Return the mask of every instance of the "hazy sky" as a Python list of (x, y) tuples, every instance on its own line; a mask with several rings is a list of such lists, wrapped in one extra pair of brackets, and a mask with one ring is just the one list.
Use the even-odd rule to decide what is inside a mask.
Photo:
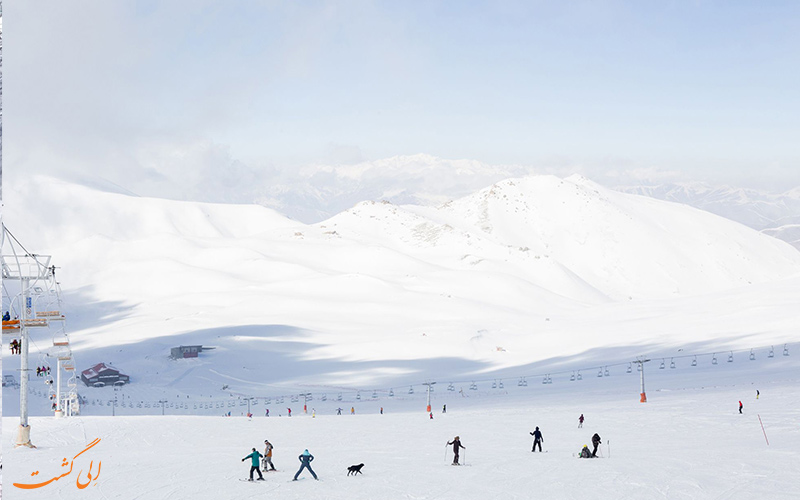
[(608, 178), (616, 172), (645, 172), (654, 179), (703, 180), (779, 190), (800, 185), (800, 1), (702, 1), (382, 1), (378, 2), (136, 1), (9, 2), (4, 7), (4, 134), (5, 174), (10, 177), (25, 172), (59, 172), (101, 176), (140, 193), (179, 197), (180, 182), (216, 186), (267, 183), (275, 176), (309, 165), (359, 162), (415, 153), (564, 172), (579, 171), (591, 177)]

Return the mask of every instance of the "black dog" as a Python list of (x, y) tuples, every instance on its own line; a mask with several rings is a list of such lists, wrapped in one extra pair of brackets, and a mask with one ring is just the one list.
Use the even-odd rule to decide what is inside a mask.
[(355, 465), (348, 467), (348, 476), (352, 474), (355, 475), (358, 473), (362, 473), (363, 474), (361, 471), (364, 465), (362, 462), (361, 464)]

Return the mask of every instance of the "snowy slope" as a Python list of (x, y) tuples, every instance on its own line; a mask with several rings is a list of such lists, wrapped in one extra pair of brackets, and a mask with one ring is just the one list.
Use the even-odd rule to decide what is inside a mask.
[[(365, 202), (322, 223), (306, 226), (260, 206), (236, 206), (168, 201), (101, 192), (47, 178), (35, 178), (8, 189), (5, 223), (28, 248), (53, 255), (65, 293), (75, 353), (80, 368), (109, 361), (132, 376), (131, 393), (141, 401), (165, 394), (222, 395), (223, 384), (239, 394), (290, 394), (305, 386), (331, 385), (346, 390), (385, 388), (445, 375), (467, 378), (492, 370), (535, 370), (568, 360), (606, 364), (641, 352), (690, 345), (711, 350), (782, 343), (796, 338), (797, 309), (786, 305), (798, 302), (800, 255), (788, 245), (734, 223), (690, 208), (606, 190), (582, 178), (535, 177), (506, 181), (436, 209)], [(206, 344), (218, 348), (190, 363), (167, 360), (170, 346)], [(34, 337), (34, 355), (45, 352), (52, 339), (45, 331)], [(108, 400), (109, 389), (83, 389), (84, 394)], [(10, 359), (5, 368), (10, 374), (18, 360)]]

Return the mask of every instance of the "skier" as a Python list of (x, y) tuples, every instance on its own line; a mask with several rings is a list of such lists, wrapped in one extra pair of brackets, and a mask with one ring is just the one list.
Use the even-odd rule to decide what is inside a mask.
[(315, 418), (315, 410), (316, 409), (312, 408), (312, 418)]
[(251, 459), (251, 466), (250, 470), (249, 481), (253, 481), (253, 473), (254, 471), (258, 472), (259, 480), (264, 480), (263, 476), (259, 468), (259, 460), (262, 456), (254, 447), (251, 454), (243, 458), (242, 461), (243, 462), (249, 458)]
[(268, 440), (264, 440), (265, 446), (264, 458), (262, 462), (263, 467), (265, 472), (269, 470), (274, 471), (276, 470), (272, 461), (273, 450), (273, 446)]
[(467, 449), (460, 443), (460, 437), (456, 436), (452, 442), (448, 442), (447, 445), (453, 445), (454, 456), (454, 460), (452, 465), (459, 465), (459, 448)]
[(596, 457), (596, 453), (599, 445), (601, 444), (601, 440), (600, 436), (596, 433), (592, 436), (592, 442), (594, 447), (591, 455), (592, 457)]
[(298, 477), (305, 467), (311, 473), (315, 480), (319, 480), (315, 473), (310, 466), (310, 462), (314, 460), (314, 456), (310, 454), (306, 448), (303, 453), (297, 457), (301, 462), (301, 466), (295, 475), (293, 481), (297, 481)]
[(534, 436), (534, 441), (533, 443), (532, 452), (535, 452), (536, 446), (538, 445), (540, 453), (541, 451), (542, 453), (542, 449), (541, 445), (543, 441), (542, 433), (540, 431), (538, 425), (533, 433), (531, 431), (530, 435)]
[(588, 448), (588, 445), (584, 445), (584, 446), (582, 450), (579, 455), (579, 458), (590, 458), (592, 457), (591, 453)]
[(743, 405), (741, 401), (739, 401), (739, 413), (742, 414)]
[(291, 418), (291, 412), (292, 412), (291, 408), (287, 408), (289, 418), (290, 416)]
[(380, 407), (380, 413), (382, 416), (383, 412), (383, 407)]
[(354, 415), (355, 413), (354, 407), (351, 407), (351, 415)]
[(430, 412), (430, 419), (431, 419), (435, 418), (433, 416), (433, 414), (434, 413)]
[(578, 420), (579, 420), (579, 423), (578, 428), (582, 428), (584, 420), (584, 416), (585, 415), (581, 414)]
[(2, 321), (10, 321), (10, 315), (9, 311), (5, 311), (2, 317)]
[(446, 404), (444, 404), (443, 407), (442, 413), (445, 414), (446, 412)]
[(759, 390), (755, 391), (757, 392), (757, 399), (759, 399), (760, 394)]
[(267, 407), (265, 414), (266, 417), (269, 417), (269, 410)]
[(344, 409), (341, 408), (337, 408), (337, 415), (341, 415), (342, 414), (342, 410)]

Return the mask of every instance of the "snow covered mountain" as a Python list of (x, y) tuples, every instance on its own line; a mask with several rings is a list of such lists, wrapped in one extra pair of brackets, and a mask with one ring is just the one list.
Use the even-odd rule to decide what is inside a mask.
[(781, 194), (766, 193), (757, 190), (719, 186), (715, 187), (700, 183), (686, 183), (684, 184), (666, 184), (650, 186), (630, 186), (616, 188), (623, 192), (643, 195), (663, 200), (686, 204), (733, 220), (785, 241), (800, 249), (800, 187)]
[[(787, 244), (739, 224), (690, 207), (608, 190), (582, 177), (543, 176), (506, 180), (437, 208), (366, 201), (319, 224), (301, 224), (264, 207), (169, 201), (104, 192), (42, 176), (15, 183), (7, 191), (5, 223), (30, 250), (53, 255), (67, 298), (76, 356), (90, 363), (105, 361), (131, 372), (140, 387), (163, 387), (195, 393), (208, 386), (234, 385), (240, 390), (275, 391), (277, 386), (316, 383), (322, 378), (337, 384), (386, 384), (441, 371), (465, 373), (544, 362), (563, 356), (598, 356), (610, 346), (674, 346), (708, 341), (727, 345), (755, 341), (767, 343), (793, 336), (798, 314), (784, 305), (798, 299), (800, 253)], [(204, 344), (219, 347), (186, 378), (186, 368), (165, 359), (170, 345)], [(272, 368), (268, 383), (253, 369), (267, 361)]]

